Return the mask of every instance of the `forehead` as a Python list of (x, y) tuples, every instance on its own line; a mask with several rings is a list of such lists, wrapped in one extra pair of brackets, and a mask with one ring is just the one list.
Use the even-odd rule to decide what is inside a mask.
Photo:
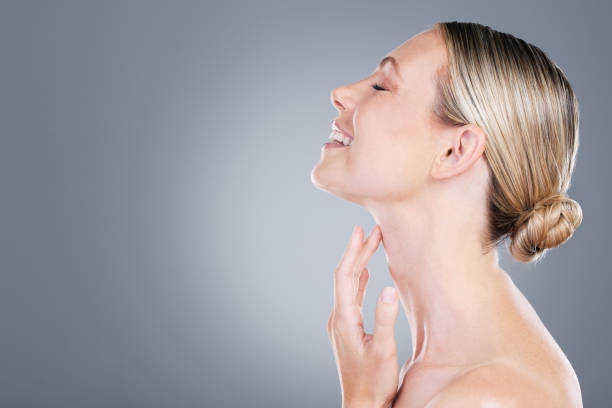
[(406, 82), (416, 78), (431, 74), (436, 68), (446, 62), (446, 51), (445, 46), (442, 40), (436, 32), (432, 30), (427, 30), (412, 37), (388, 53), (387, 56), (393, 56), (398, 62), (400, 74)]

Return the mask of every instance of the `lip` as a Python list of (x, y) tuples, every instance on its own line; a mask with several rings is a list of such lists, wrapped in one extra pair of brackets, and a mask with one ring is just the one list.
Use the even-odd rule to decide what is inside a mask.
[(332, 123), (332, 129), (341, 133), (346, 136), (350, 138), (351, 142), (355, 139), (354, 138), (352, 135), (341, 128), (339, 127), (336, 120), (335, 119)]
[(350, 146), (346, 146), (340, 143), (332, 142), (328, 142), (324, 144), (323, 145), (321, 149), (323, 150), (339, 148), (344, 149), (348, 149), (349, 147)]

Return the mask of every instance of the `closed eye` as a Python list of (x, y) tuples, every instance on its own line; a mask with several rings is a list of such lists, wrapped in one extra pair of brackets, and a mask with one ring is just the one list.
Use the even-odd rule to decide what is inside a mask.
[(386, 91), (386, 89), (382, 88), (379, 84), (376, 84), (372, 85), (373, 89), (381, 91)]

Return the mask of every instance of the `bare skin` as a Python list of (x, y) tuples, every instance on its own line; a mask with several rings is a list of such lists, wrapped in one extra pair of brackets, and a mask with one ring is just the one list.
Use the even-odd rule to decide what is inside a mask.
[[(491, 347), (494, 352), (474, 356), (473, 361), (463, 363), (458, 366), (448, 365), (439, 366), (423, 364), (410, 360), (403, 365), (400, 374), (400, 386), (393, 407), (428, 407), (428, 403), (450, 388), (456, 393), (458, 383), (468, 389), (474, 386), (474, 379), (477, 384), (484, 383), (491, 389), (493, 397), (507, 395), (511, 397), (507, 402), (522, 407), (582, 407), (580, 387), (574, 371), (566, 357), (528, 302), (508, 277), (508, 290), (494, 293), (508, 293), (507, 305), (510, 309), (504, 312), (498, 325), (490, 324), (499, 330), (498, 335), (483, 335), (482, 341), (476, 343), (485, 349)], [(470, 377), (470, 381), (464, 381), (465, 377)]]
[[(413, 357), (401, 367), (400, 386), (394, 403), (396, 407), (439, 407), (447, 392), (457, 395), (479, 384), (492, 392), (490, 401), (495, 401), (495, 395), (519, 395), (521, 406), (530, 406), (536, 395), (541, 399), (532, 406), (581, 407), (580, 389), (577, 378), (568, 360), (526, 299), (498, 263), (497, 248), (483, 254), (482, 244), (487, 225), (485, 190), (490, 177), (484, 154), (486, 136), (478, 126), (471, 124), (458, 127), (444, 127), (432, 120), (431, 111), (435, 90), (431, 77), (436, 68), (447, 62), (444, 44), (434, 31), (428, 30), (413, 37), (388, 54), (398, 60), (398, 72), (389, 63), (364, 79), (352, 84), (334, 89), (330, 99), (339, 112), (337, 124), (355, 138), (350, 147), (324, 150), (319, 161), (312, 171), (311, 180), (316, 187), (366, 208), (380, 228), (389, 271), (398, 293), (402, 308), (411, 328)], [(372, 89), (378, 83), (384, 90)]]

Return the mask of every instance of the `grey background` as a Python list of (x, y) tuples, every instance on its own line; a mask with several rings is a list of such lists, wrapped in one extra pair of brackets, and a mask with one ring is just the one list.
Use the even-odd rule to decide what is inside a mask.
[[(340, 407), (339, 379), (325, 327), (332, 306), (333, 270), (356, 223), (368, 231), (374, 224), (366, 210), (315, 189), (308, 178), (337, 113), (329, 101), (330, 89), (366, 77), (385, 54), (436, 21), (474, 21), (514, 34), (542, 48), (565, 71), (581, 103), (581, 146), (569, 194), (583, 206), (584, 222), (567, 244), (549, 252), (538, 268), (513, 261), (502, 246), (501, 263), (534, 306), (578, 374), (586, 407), (610, 406), (610, 268), (608, 264), (611, 141), (609, 129), (611, 2), (516, 1), (500, 3), (450, 0), (425, 2), (319, 1), (211, 2), (97, 1), (3, 1), (0, 6), (0, 191), (0, 407)], [(370, 262), (371, 279), (364, 307), (366, 331), (372, 331), (376, 298), (384, 286), (391, 284), (381, 245)], [(395, 329), (401, 365), (412, 354), (409, 327), (401, 312)]]

